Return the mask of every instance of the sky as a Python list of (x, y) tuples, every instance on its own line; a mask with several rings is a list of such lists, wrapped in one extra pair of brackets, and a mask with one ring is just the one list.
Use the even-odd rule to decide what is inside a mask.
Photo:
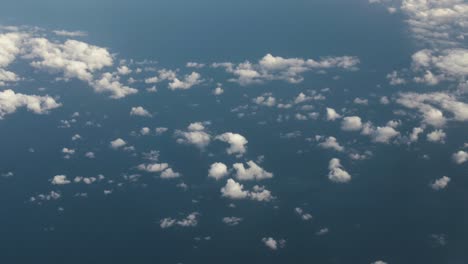
[(0, 263), (175, 263), (280, 263), (467, 264), (468, 224), (468, 168), (468, 2), (461, 0), (268, 0), (202, 0), (114, 1), (4, 0), (0, 5), (0, 219)]

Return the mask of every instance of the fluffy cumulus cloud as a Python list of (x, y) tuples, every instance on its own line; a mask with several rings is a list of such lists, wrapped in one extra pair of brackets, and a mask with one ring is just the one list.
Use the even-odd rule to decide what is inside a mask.
[[(97, 93), (109, 93), (111, 98), (118, 99), (137, 92), (137, 90), (124, 85), (120, 81), (119, 76), (109, 72), (101, 74), (101, 70), (114, 65), (113, 57), (106, 48), (95, 46), (85, 42), (74, 40), (68, 40), (63, 43), (52, 41), (42, 36), (37, 36), (37, 32), (32, 31), (22, 33), (20, 32), (0, 34), (0, 85), (4, 85), (5, 83), (20, 80), (13, 72), (3, 69), (16, 59), (17, 55), (22, 55), (21, 58), (30, 61), (30, 65), (35, 68), (53, 74), (59, 74), (59, 79), (68, 80), (76, 78), (85, 82), (93, 88)], [(55, 31), (59, 34), (65, 34), (65, 31)]]
[(178, 137), (177, 142), (181, 144), (187, 144), (194, 145), (199, 148), (203, 149), (207, 146), (208, 146), (211, 141), (211, 135), (206, 132), (203, 124), (199, 122), (195, 122), (197, 123), (192, 123), (188, 126), (187, 131), (183, 131), (179, 130), (175, 131), (175, 136), (177, 136)]
[(161, 179), (172, 179), (181, 177), (181, 174), (179, 172), (175, 172), (172, 168), (168, 168), (162, 172), (160, 176)]
[(260, 83), (273, 80), (282, 80), (291, 83), (300, 83), (303, 79), (302, 74), (309, 71), (318, 70), (324, 70), (334, 68), (349, 69), (347, 70), (355, 69), (359, 63), (359, 59), (351, 56), (333, 57), (325, 57), (319, 60), (296, 58), (285, 58), (278, 56), (267, 54), (256, 63), (252, 63), (248, 61), (242, 63), (236, 64), (228, 62), (222, 63), (215, 63), (211, 66), (219, 68), (223, 68), (235, 77), (230, 80), (237, 82), (242, 85), (247, 85), (255, 83)]
[(229, 226), (235, 226), (239, 224), (240, 224), (241, 221), (243, 221), (243, 218), (235, 217), (224, 217), (222, 220), (222, 222)]
[(138, 169), (144, 171), (152, 173), (156, 173), (161, 172), (169, 168), (169, 164), (167, 163), (152, 163), (150, 164), (141, 164), (137, 166)]
[(88, 44), (84, 42), (73, 40), (68, 40), (62, 44), (63, 43), (54, 43), (45, 38), (33, 38), (28, 41), (27, 49), (28, 47), (30, 49), (26, 56), (32, 60), (31, 65), (36, 68), (58, 73), (63, 73), (65, 79), (75, 78), (86, 81), (93, 81), (93, 72), (100, 70), (105, 67), (113, 65), (113, 59), (110, 53), (104, 48)]
[(452, 157), (455, 163), (460, 164), (464, 163), (468, 161), (468, 152), (467, 152), (460, 150), (452, 155)]
[(415, 38), (432, 43), (452, 44), (463, 39), (463, 36), (468, 33), (468, 26), (466, 22), (468, 18), (468, 4), (463, 0), (402, 0), (401, 8), (408, 18), (407, 22)]
[(432, 189), (437, 190), (441, 190), (446, 188), (448, 184), (451, 180), (449, 177), (445, 176), (444, 176), (441, 178), (436, 180), (430, 185)]
[(356, 116), (351, 116), (349, 117), (344, 117), (341, 124), (341, 129), (345, 131), (360, 131), (363, 125), (360, 117)]
[(265, 246), (272, 250), (276, 250), (285, 246), (286, 242), (284, 239), (282, 239), (278, 240), (278, 241), (271, 237), (264, 237), (266, 238), (262, 238), (262, 242), (263, 242)]
[(338, 183), (346, 183), (350, 181), (351, 179), (351, 175), (343, 168), (339, 159), (335, 158), (334, 158), (330, 160), (329, 165), (329, 171), (328, 178), (332, 181)]
[(252, 191), (245, 190), (243, 185), (239, 183), (232, 179), (228, 179), (225, 186), (221, 188), (221, 193), (223, 197), (230, 199), (238, 200), (245, 199), (250, 199), (256, 201), (262, 202), (266, 202), (270, 201), (274, 198), (269, 190), (265, 189), (265, 187), (256, 185), (253, 187)]
[(118, 138), (110, 142), (110, 147), (114, 149), (117, 149), (123, 147), (128, 144), (123, 140), (124, 139)]
[(216, 163), (211, 164), (210, 168), (208, 172), (208, 176), (217, 180), (218, 180), (225, 177), (229, 174), (228, 169), (228, 168), (225, 164), (220, 162), (216, 162)]
[(332, 137), (327, 137), (324, 142), (319, 143), (319, 146), (326, 149), (333, 149), (340, 152), (344, 151), (344, 147), (339, 144), (336, 138), (331, 136)]
[(136, 106), (138, 107), (132, 107), (130, 113), (131, 116), (135, 116), (150, 117), (152, 116), (150, 112), (145, 109), (141, 106)]
[(57, 108), (61, 106), (55, 99), (49, 96), (28, 95), (19, 93), (15, 93), (13, 90), (7, 89), (9, 90), (0, 91), (0, 119), (2, 119), (7, 115), (16, 112), (18, 108), (25, 108), (30, 111), (36, 114), (46, 114), (51, 110)]
[(431, 142), (445, 143), (446, 134), (443, 130), (437, 129), (427, 134), (427, 140)]
[(328, 108), (327, 106), (326, 111), (326, 117), (328, 121), (333, 121), (337, 119), (341, 118), (341, 115), (338, 114), (335, 109), (331, 108)]
[(189, 89), (194, 86), (200, 84), (202, 81), (201, 76), (200, 74), (196, 72), (192, 72), (191, 74), (187, 75), (181, 80), (177, 78), (171, 79), (173, 80), (169, 83), (169, 87), (171, 90), (175, 90), (179, 89), (184, 90)]
[(244, 191), (244, 187), (242, 184), (238, 183), (232, 179), (228, 179), (226, 184), (225, 186), (221, 188), (221, 192), (222, 196), (231, 199), (243, 199), (247, 198), (249, 194), (248, 191)]
[(216, 139), (227, 143), (230, 144), (230, 147), (226, 149), (226, 152), (231, 155), (237, 155), (241, 156), (242, 155), (247, 151), (247, 147), (246, 146), (248, 142), (246, 138), (240, 134), (228, 132), (217, 136), (216, 135)]
[(412, 57), (412, 69), (421, 75), (414, 78), (415, 82), (425, 83), (431, 85), (435, 85), (444, 80), (464, 80), (468, 73), (468, 49), (458, 48), (453, 48), (449, 49), (445, 49), (440, 51), (426, 49), (416, 52)]
[(259, 180), (268, 179), (273, 177), (272, 173), (268, 172), (259, 166), (253, 161), (248, 161), (247, 164), (247, 168), (241, 163), (237, 163), (233, 164), (233, 167), (236, 172), (236, 178), (239, 180)]
[(370, 123), (365, 123), (361, 132), (361, 134), (370, 136), (372, 141), (378, 143), (389, 143), (391, 140), (400, 135), (400, 133), (394, 129), (394, 127), (388, 125), (383, 127), (375, 127)]
[(198, 225), (200, 213), (196, 212), (193, 212), (185, 217), (186, 218), (179, 219), (169, 218), (165, 218), (161, 219), (159, 223), (161, 228), (164, 229), (176, 226), (185, 227), (194, 227)]
[(72, 183), (70, 182), (72, 181), (68, 180), (66, 175), (57, 175), (53, 177), (51, 183), (54, 185), (64, 185)]
[[(418, 110), (421, 114), (423, 123), (436, 127), (441, 127), (445, 125), (448, 118), (455, 121), (468, 121), (468, 104), (461, 101), (455, 96), (444, 92), (424, 93), (414, 93), (411, 92), (407, 93), (403, 93), (399, 94), (399, 97), (396, 102), (405, 107)], [(442, 110), (449, 114), (449, 117), (445, 116)]]

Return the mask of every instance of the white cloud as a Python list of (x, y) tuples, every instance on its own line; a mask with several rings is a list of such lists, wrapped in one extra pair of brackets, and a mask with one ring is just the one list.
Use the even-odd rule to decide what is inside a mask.
[(123, 139), (119, 138), (117, 139), (116, 139), (110, 142), (110, 144), (111, 148), (116, 149), (120, 148), (126, 145), (127, 144)]
[(341, 115), (338, 114), (335, 109), (331, 108), (328, 108), (327, 106), (326, 110), (326, 114), (328, 122), (329, 121), (333, 121), (337, 119), (341, 118)]
[(406, 83), (406, 81), (402, 78), (399, 76), (397, 71), (393, 71), (386, 76), (390, 83), (390, 85), (396, 86), (394, 85), (401, 85)]
[(174, 78), (169, 84), (169, 88), (172, 90), (182, 89), (183, 90), (189, 89), (193, 86), (201, 83), (202, 81), (201, 76), (200, 74), (196, 72), (192, 72), (190, 75), (186, 75), (183, 80), (179, 80), (178, 78)]
[(329, 172), (328, 177), (331, 181), (339, 183), (346, 183), (350, 181), (351, 179), (351, 175), (346, 171), (344, 169), (341, 164), (339, 159), (335, 158), (334, 158), (330, 160), (329, 165)]
[(83, 42), (74, 40), (66, 40), (63, 44), (50, 42), (48, 39), (42, 38), (31, 38), (28, 42), (28, 48), (27, 57), (34, 60), (30, 63), (34, 68), (43, 69), (52, 72), (59, 72), (63, 73), (65, 79), (76, 78), (89, 82), (93, 80), (93, 72), (102, 68), (113, 65), (113, 59), (111, 55), (106, 49)]
[(100, 93), (109, 93), (111, 98), (115, 99), (119, 99), (138, 92), (138, 90), (122, 84), (120, 81), (120, 77), (111, 73), (106, 72), (102, 74), (100, 79), (92, 80), (89, 84), (94, 88), (95, 92)]
[(466, 23), (468, 16), (468, 4), (463, 0), (403, 0), (400, 8), (405, 13), (408, 18), (407, 22), (415, 38), (431, 43), (448, 44), (453, 44), (461, 34), (466, 34), (468, 27)]
[(239, 200), (240, 199), (246, 199), (248, 198), (255, 201), (264, 202), (268, 202), (274, 199), (270, 191), (263, 186), (255, 185), (251, 191), (244, 190), (244, 186), (241, 184), (236, 182), (232, 179), (228, 179), (226, 185), (221, 188), (221, 192), (222, 196), (231, 199)]
[(274, 97), (270, 96), (260, 96), (253, 99), (253, 102), (259, 105), (268, 106), (268, 107), (272, 107), (276, 105), (276, 99)]
[(370, 135), (372, 139), (373, 142), (382, 143), (389, 143), (393, 138), (397, 137), (400, 133), (394, 129), (395, 128), (388, 126), (383, 127), (371, 128), (370, 129)]
[(87, 32), (81, 31), (76, 31), (58, 30), (54, 30), (53, 33), (59, 36), (72, 37), (80, 37), (87, 36)]
[(452, 119), (456, 121), (468, 121), (468, 104), (458, 100), (454, 95), (442, 92), (437, 92), (433, 93), (425, 93), (421, 94), (415, 93), (401, 93), (396, 102), (410, 109), (417, 109), (422, 114), (424, 123), (437, 127), (444, 126), (447, 120), (442, 111), (436, 108), (436, 106), (449, 113), (452, 115)]
[(227, 148), (226, 152), (231, 155), (241, 155), (245, 154), (247, 150), (246, 146), (248, 142), (246, 138), (240, 134), (228, 132), (220, 135), (216, 136), (216, 139), (227, 143), (231, 146)]
[(435, 190), (439, 190), (444, 189), (446, 188), (448, 184), (451, 180), (449, 177), (445, 176), (444, 176), (441, 178), (436, 180), (431, 184), (431, 188)]
[(242, 220), (243, 222), (243, 218), (235, 217), (225, 217), (222, 219), (223, 223), (224, 223), (229, 226), (234, 226), (238, 225)]
[(49, 96), (27, 95), (19, 93), (15, 93), (13, 90), (7, 89), (9, 90), (0, 91), (0, 119), (2, 119), (7, 115), (16, 112), (18, 108), (24, 107), (28, 110), (34, 113), (39, 114), (46, 114), (51, 110), (57, 108), (61, 106), (61, 104), (55, 101), (55, 99)]
[(148, 135), (150, 132), (151, 131), (150, 128), (146, 127), (144, 127), (140, 129), (140, 134), (143, 135)]
[(419, 137), (419, 133), (420, 134), (424, 132), (424, 128), (420, 127), (415, 127), (414, 129), (413, 127), (412, 133), (410, 135), (410, 140), (411, 142), (415, 142), (418, 141)]
[(229, 73), (233, 74), (235, 77), (230, 81), (235, 81), (242, 85), (247, 85), (255, 83), (260, 83), (273, 80), (282, 80), (291, 83), (300, 83), (303, 79), (302, 74), (308, 71), (317, 70), (323, 70), (333, 68), (338, 68), (351, 70), (356, 69), (357, 64), (359, 64), (359, 59), (351, 56), (333, 57), (325, 57), (318, 61), (312, 59), (292, 58), (284, 58), (267, 54), (255, 64), (248, 61), (238, 64), (228, 63), (215, 63), (211, 66), (218, 68), (224, 68)]
[(181, 177), (181, 174), (177, 172), (174, 172), (172, 168), (168, 168), (162, 172), (160, 176), (160, 178), (165, 179), (170, 179), (177, 178)]
[(236, 172), (236, 178), (239, 180), (259, 180), (268, 179), (273, 177), (272, 173), (266, 171), (262, 168), (252, 161), (248, 161), (247, 164), (248, 168), (244, 168), (244, 164), (240, 163), (235, 163), (233, 166)]
[(266, 245), (265, 246), (272, 250), (276, 250), (285, 246), (286, 241), (283, 239), (282, 239), (278, 241), (271, 237), (264, 237), (266, 238), (262, 238), (262, 242)]
[(224, 92), (223, 88), (219, 87), (217, 87), (213, 90), (213, 94), (216, 95), (220, 95), (224, 93)]
[(427, 140), (431, 142), (437, 142), (444, 143), (446, 137), (446, 133), (442, 130), (438, 129), (433, 131), (432, 132), (427, 134)]
[(362, 127), (362, 122), (360, 117), (356, 116), (351, 116), (349, 117), (344, 117), (341, 124), (341, 129), (345, 131), (357, 131), (361, 129)]
[(460, 164), (464, 163), (468, 161), (468, 152), (462, 151), (460, 150), (452, 155), (452, 157), (455, 163)]
[(313, 219), (313, 216), (309, 213), (305, 213), (303, 209), (298, 207), (294, 209), (295, 213), (299, 215), (300, 216), (302, 220), (307, 221), (309, 221)]
[(220, 162), (216, 162), (216, 163), (211, 164), (208, 174), (208, 176), (217, 180), (223, 178), (229, 174), (228, 169), (226, 165)]
[(319, 143), (319, 146), (326, 149), (333, 149), (340, 152), (344, 151), (344, 147), (340, 145), (335, 137), (329, 136), (331, 137), (327, 137), (324, 142)]
[(141, 164), (137, 166), (138, 169), (144, 171), (153, 173), (157, 172), (161, 172), (168, 168), (169, 166), (169, 164), (165, 163), (153, 163), (149, 164)]
[(165, 218), (160, 220), (160, 227), (163, 229), (169, 228), (175, 226), (175, 225), (183, 227), (194, 227), (198, 225), (198, 219), (200, 215), (201, 214), (197, 212), (193, 212), (185, 217), (185, 218), (179, 220), (171, 218)]
[(153, 116), (148, 111), (141, 106), (136, 106), (138, 107), (132, 107), (130, 113), (131, 116), (136, 116), (149, 117)]
[(71, 183), (71, 181), (67, 179), (67, 176), (65, 175), (58, 175), (54, 176), (51, 182), (54, 185), (65, 185)]
[(221, 190), (222, 196), (227, 198), (234, 199), (243, 199), (247, 198), (249, 193), (243, 189), (244, 187), (240, 184), (236, 182), (232, 179), (228, 179), (226, 184)]

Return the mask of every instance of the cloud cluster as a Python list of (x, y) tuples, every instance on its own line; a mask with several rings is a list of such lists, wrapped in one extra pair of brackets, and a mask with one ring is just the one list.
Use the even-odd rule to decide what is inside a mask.
[(32, 112), (36, 114), (46, 114), (51, 110), (57, 108), (61, 106), (55, 99), (49, 96), (27, 95), (19, 93), (15, 93), (13, 90), (7, 89), (9, 90), (0, 91), (0, 120), (4, 118), (7, 115), (16, 112), (18, 108), (22, 108), (23, 107)]
[(238, 200), (245, 199), (249, 198), (249, 199), (262, 202), (266, 202), (270, 201), (274, 198), (269, 190), (265, 189), (265, 187), (261, 186), (255, 185), (251, 191), (244, 190), (244, 186), (237, 182), (232, 179), (228, 179), (225, 186), (221, 188), (221, 192), (222, 196), (231, 199)]
[(178, 219), (170, 218), (164, 218), (160, 220), (160, 227), (163, 229), (169, 228), (174, 226), (189, 227), (194, 227), (198, 225), (198, 224), (200, 213), (196, 212), (193, 212), (185, 217), (185, 218), (177, 220)]
[(333, 57), (325, 57), (317, 61), (312, 59), (292, 58), (285, 58), (278, 56), (267, 54), (256, 63), (252, 63), (248, 61), (242, 63), (236, 64), (228, 62), (222, 63), (215, 63), (211, 65), (216, 68), (223, 68), (234, 76), (231, 80), (243, 85), (247, 85), (257, 83), (262, 83), (266, 81), (279, 80), (285, 81), (291, 83), (298, 83), (303, 81), (303, 77), (302, 74), (308, 71), (319, 70), (323, 70), (333, 68), (338, 68), (350, 70), (356, 69), (360, 59), (351, 56)]
[(242, 156), (247, 151), (247, 147), (246, 146), (248, 142), (246, 138), (245, 137), (241, 135), (236, 133), (227, 132), (217, 136), (216, 137), (215, 139), (228, 143), (231, 146), (225, 150), (230, 155), (235, 155)]
[(329, 171), (328, 178), (332, 181), (338, 183), (346, 183), (350, 181), (351, 179), (351, 175), (346, 171), (344, 169), (341, 164), (339, 159), (335, 158), (334, 158), (330, 160), (329, 165)]
[(240, 180), (259, 180), (268, 179), (273, 177), (273, 173), (268, 172), (261, 167), (257, 165), (254, 161), (248, 161), (247, 164), (248, 167), (246, 168), (243, 163), (237, 163), (233, 164), (233, 167), (236, 172), (235, 174), (237, 179)]

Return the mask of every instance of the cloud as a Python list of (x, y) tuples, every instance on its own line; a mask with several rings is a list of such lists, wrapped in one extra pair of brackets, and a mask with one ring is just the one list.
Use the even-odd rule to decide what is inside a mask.
[(185, 218), (179, 220), (171, 218), (165, 218), (160, 220), (160, 227), (163, 229), (169, 228), (175, 226), (175, 225), (183, 227), (194, 227), (198, 225), (198, 219), (200, 215), (201, 214), (197, 212), (193, 212), (185, 217)]
[(145, 109), (141, 106), (136, 106), (138, 107), (132, 107), (130, 113), (131, 116), (136, 116), (147, 117), (151, 117), (152, 115)]
[(100, 93), (109, 93), (111, 98), (115, 99), (119, 99), (138, 92), (138, 90), (122, 84), (120, 81), (120, 77), (111, 73), (103, 73), (100, 79), (92, 80), (89, 84), (94, 88), (95, 92)]
[(222, 220), (222, 222), (229, 226), (234, 226), (238, 225), (242, 220), (243, 222), (243, 218), (235, 217), (224, 217)]
[(223, 178), (229, 174), (228, 169), (226, 165), (220, 162), (216, 162), (216, 163), (211, 164), (208, 174), (208, 176), (217, 180)]
[(59, 36), (72, 37), (83, 37), (88, 35), (87, 32), (81, 31), (74, 31), (58, 30), (54, 30), (53, 33)]
[(170, 164), (166, 163), (152, 163), (150, 164), (141, 164), (137, 166), (138, 169), (144, 171), (154, 173), (161, 172), (168, 168)]
[(335, 137), (329, 136), (331, 137), (327, 137), (324, 142), (319, 143), (318, 145), (323, 148), (328, 149), (333, 149), (339, 152), (340, 152), (344, 151), (344, 147), (340, 145)]
[(446, 133), (442, 130), (438, 129), (433, 131), (432, 132), (427, 134), (427, 140), (431, 142), (435, 142), (444, 143), (446, 137)]
[(7, 115), (16, 112), (18, 108), (24, 107), (28, 110), (36, 114), (47, 114), (51, 110), (57, 108), (61, 106), (61, 104), (55, 101), (55, 99), (49, 96), (27, 95), (19, 93), (15, 93), (13, 90), (7, 89), (9, 90), (0, 91), (0, 120), (4, 118)]
[(253, 101), (256, 104), (265, 106), (272, 107), (276, 105), (276, 99), (274, 97), (270, 96), (261, 96), (254, 98)]
[(400, 93), (396, 102), (410, 109), (417, 109), (422, 115), (424, 123), (436, 127), (440, 127), (444, 126), (447, 120), (442, 111), (435, 107), (436, 106), (452, 115), (452, 119), (456, 121), (468, 121), (468, 104), (460, 101), (453, 95), (442, 92), (436, 92), (432, 93)]
[(468, 161), (468, 152), (462, 151), (460, 150), (452, 155), (452, 159), (453, 159), (455, 163), (460, 164), (464, 163)]
[(236, 182), (232, 179), (228, 179), (226, 185), (223, 187), (221, 189), (222, 196), (231, 199), (244, 199), (248, 197), (249, 193), (243, 189), (243, 185), (240, 184)]
[(68, 180), (66, 175), (58, 175), (54, 176), (51, 182), (54, 185), (64, 185), (72, 183), (70, 182), (72, 181)]
[(305, 213), (303, 209), (298, 207), (297, 206), (294, 210), (296, 214), (300, 216), (302, 220), (307, 221), (308, 221), (312, 220), (313, 216), (309, 213)]
[(264, 237), (266, 238), (262, 238), (262, 242), (263, 242), (265, 246), (272, 250), (276, 250), (285, 246), (286, 242), (284, 239), (282, 239), (278, 241), (271, 237)]
[(330, 160), (329, 165), (329, 171), (328, 178), (332, 181), (338, 183), (346, 183), (350, 181), (351, 179), (351, 175), (346, 171), (344, 169), (341, 164), (339, 159), (335, 158), (334, 158)]
[(460, 35), (466, 34), (468, 26), (466, 24), (468, 9), (468, 4), (463, 0), (403, 0), (400, 8), (406, 15), (408, 17), (407, 22), (415, 38), (426, 42), (439, 44), (452, 45), (458, 41)]
[(216, 137), (215, 139), (228, 143), (231, 146), (225, 151), (230, 155), (236, 155), (241, 156), (246, 153), (247, 149), (246, 146), (248, 142), (246, 138), (240, 134), (228, 132), (217, 136)]
[(345, 131), (357, 131), (361, 129), (362, 127), (362, 122), (360, 117), (356, 116), (351, 116), (349, 117), (344, 117), (341, 124), (341, 129)]
[(110, 142), (110, 144), (111, 148), (116, 149), (120, 148), (126, 145), (127, 144), (123, 139), (119, 138), (117, 139), (116, 139)]
[(182, 89), (183, 90), (189, 89), (195, 85), (199, 85), (202, 81), (201, 76), (198, 72), (193, 72), (189, 75), (185, 75), (184, 79), (182, 80), (177, 79), (179, 78), (174, 78), (169, 84), (169, 88), (172, 90)]
[(341, 118), (341, 115), (338, 114), (335, 110), (335, 109), (327, 107), (326, 110), (326, 117), (328, 121), (333, 121), (337, 119)]
[(371, 127), (369, 128), (370, 132), (366, 132), (371, 136), (373, 142), (382, 143), (389, 143), (390, 141), (391, 140), (401, 134), (392, 127), (388, 126), (383, 126), (385, 127), (379, 127), (375, 128)]
[(444, 80), (455, 80), (464, 81), (468, 73), (468, 49), (456, 48), (450, 48), (452, 49), (436, 50), (423, 49), (412, 55), (412, 69), (417, 73), (422, 72), (423, 76), (413, 78), (416, 82), (429, 84), (430, 85), (435, 85)]
[(441, 178), (436, 180), (430, 185), (432, 189), (437, 190), (445, 189), (446, 188), (448, 184), (451, 180), (449, 177), (445, 176), (444, 176)]
[(173, 134), (178, 137), (177, 142), (181, 144), (189, 144), (194, 145), (199, 148), (203, 149), (207, 146), (208, 146), (211, 141), (211, 135), (204, 131), (206, 129), (205, 128), (202, 123), (198, 122), (194, 123), (192, 123), (187, 127), (188, 131), (187, 132), (178, 130)]
[(242, 63), (236, 64), (228, 62), (222, 63), (215, 63), (211, 65), (216, 68), (224, 68), (229, 73), (233, 74), (235, 76), (230, 80), (238, 83), (243, 86), (256, 83), (262, 83), (266, 81), (279, 80), (285, 81), (291, 83), (298, 83), (303, 81), (303, 73), (314, 70), (322, 70), (334, 68), (338, 68), (350, 70), (354, 70), (359, 63), (359, 59), (351, 56), (333, 57), (325, 57), (317, 61), (312, 59), (292, 58), (285, 58), (268, 54), (267, 54), (256, 63), (252, 63), (248, 61)]
[(248, 161), (247, 164), (248, 168), (244, 168), (244, 164), (240, 163), (235, 163), (233, 166), (236, 172), (236, 178), (239, 180), (259, 180), (268, 179), (273, 177), (272, 173), (266, 171), (262, 168), (252, 161)]
[(36, 68), (46, 70), (50, 72), (59, 72), (63, 73), (65, 79), (76, 78), (85, 81), (91, 82), (93, 79), (93, 72), (97, 71), (107, 66), (113, 66), (113, 59), (110, 53), (104, 48), (88, 44), (84, 42), (73, 40), (66, 40), (63, 44), (50, 42), (48, 39), (42, 38), (30, 38), (27, 46), (28, 50), (26, 57), (32, 59), (31, 65)]
[(172, 168), (168, 168), (162, 172), (160, 176), (161, 179), (172, 179), (181, 177), (181, 174), (177, 172), (174, 172)]
[(244, 186), (242, 184), (238, 183), (232, 179), (228, 179), (226, 185), (221, 188), (221, 193), (223, 197), (236, 200), (244, 199), (248, 198), (252, 200), (262, 202), (266, 202), (270, 201), (274, 198), (269, 190), (265, 189), (265, 187), (261, 186), (255, 185), (251, 191), (244, 190)]

